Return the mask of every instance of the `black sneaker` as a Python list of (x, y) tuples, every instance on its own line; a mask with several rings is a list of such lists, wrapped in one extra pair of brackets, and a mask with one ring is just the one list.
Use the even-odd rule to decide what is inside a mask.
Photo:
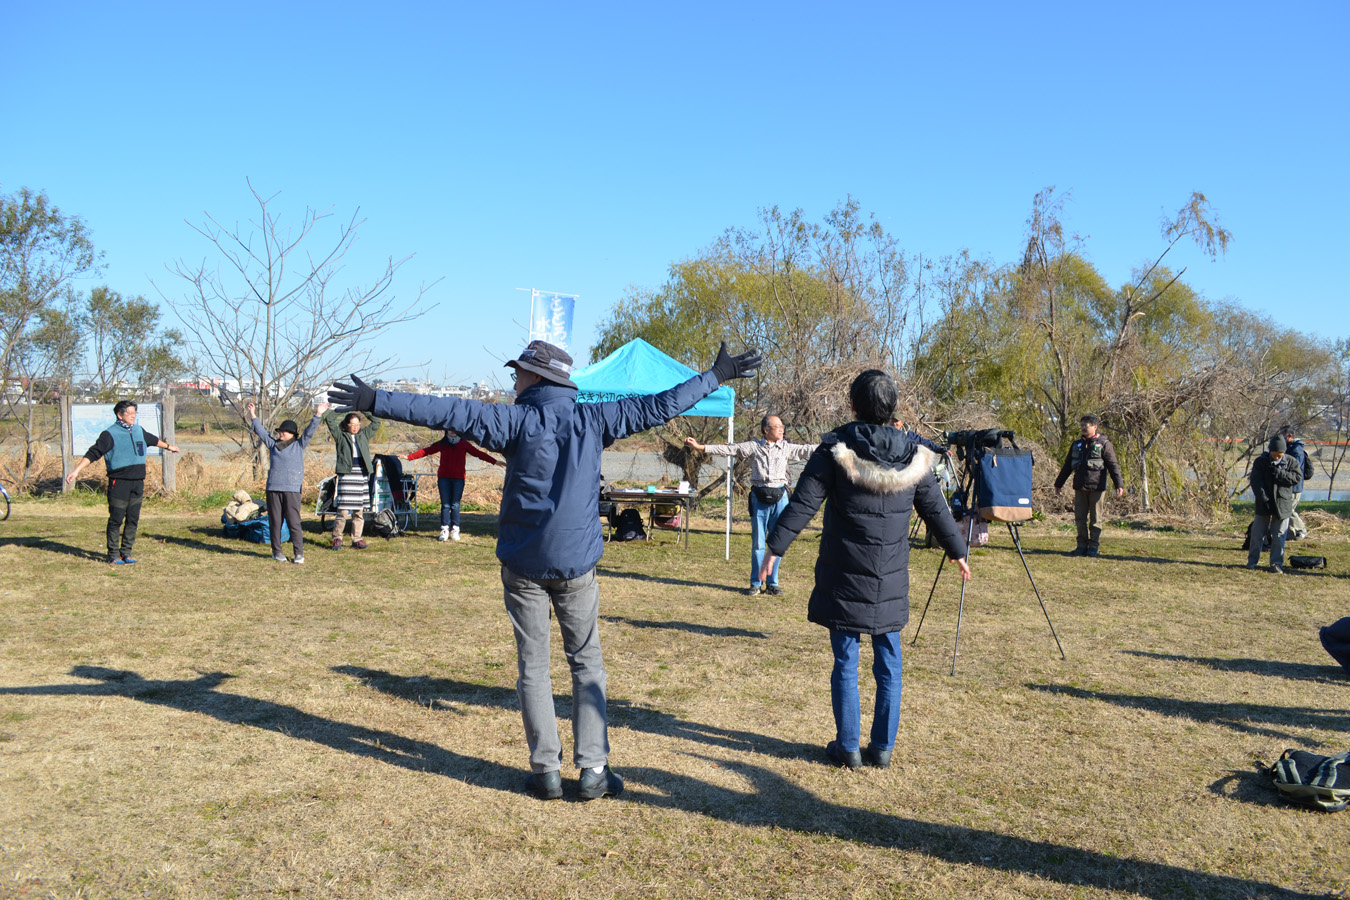
[(1080, 557), (1086, 555), (1086, 548), (1079, 547), (1074, 550), (1066, 554), (1071, 557)]
[(1099, 552), (1097, 548), (1089, 548), (1084, 551), (1084, 556), (1092, 558), (1096, 558), (1099, 556)]
[(767, 594), (775, 596), (781, 595), (783, 592), (779, 585), (770, 585), (765, 588)]
[(1270, 573), (1281, 575), (1285, 574), (1283, 568), (1279, 565), (1270, 565)]
[(532, 773), (526, 777), (525, 784), (528, 791), (540, 800), (553, 800), (562, 798), (562, 789), (560, 772), (556, 770), (540, 773)]
[(589, 768), (583, 769), (580, 775), (578, 786), (578, 798), (587, 801), (596, 799), (606, 796), (618, 796), (623, 792), (624, 786), (623, 779), (606, 765), (601, 773), (594, 773)]
[(756, 596), (762, 593), (762, 588), (758, 585), (751, 585), (746, 591), (746, 596)]
[(825, 747), (827, 756), (832, 763), (838, 766), (850, 769), (858, 769), (862, 767), (862, 758), (860, 750), (847, 751), (836, 741), (830, 741)]

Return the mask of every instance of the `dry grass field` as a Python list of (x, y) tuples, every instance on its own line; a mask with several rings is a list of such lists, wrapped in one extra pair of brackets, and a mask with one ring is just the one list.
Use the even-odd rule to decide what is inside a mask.
[[(808, 532), (784, 561), (785, 597), (745, 597), (749, 535), (737, 532), (727, 564), (716, 520), (697, 521), (690, 551), (672, 543), (609, 545), (600, 569), (614, 767), (628, 779), (623, 797), (592, 802), (567, 800), (542, 804), (521, 791), (528, 760), (514, 692), (515, 652), (502, 602), (490, 515), (468, 514), (464, 544), (437, 544), (430, 529), (358, 552), (310, 546), (305, 567), (272, 563), (267, 547), (223, 539), (211, 514), (166, 501), (147, 502), (134, 568), (101, 565), (102, 505), (69, 501), (23, 501), (0, 527), (0, 897), (611, 898), (1342, 897), (1350, 885), (1350, 814), (1320, 814), (1285, 806), (1252, 766), (1290, 746), (1337, 753), (1350, 747), (1350, 680), (1317, 645), (1317, 627), (1350, 613), (1350, 537), (1333, 517), (1316, 520), (1313, 540), (1290, 547), (1331, 557), (1330, 570), (1281, 577), (1241, 569), (1240, 534), (1111, 528), (1099, 560), (1067, 559), (1073, 533), (1061, 522), (1024, 528), (1027, 557), (1069, 658), (1061, 660), (1006, 531), (974, 554), (956, 676), (950, 675), (959, 581), (945, 572), (916, 647), (909, 645), (939, 554), (915, 550), (901, 731), (892, 769), (850, 772), (825, 766), (822, 746), (832, 735), (827, 634), (804, 619), (818, 535)], [(554, 648), (559, 715), (570, 713), (565, 663)], [(872, 695), (864, 648), (863, 707)]]

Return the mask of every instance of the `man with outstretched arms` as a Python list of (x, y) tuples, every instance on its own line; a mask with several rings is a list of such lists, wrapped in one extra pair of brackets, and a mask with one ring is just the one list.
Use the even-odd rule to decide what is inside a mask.
[(114, 406), (115, 422), (101, 433), (67, 477), (66, 482), (73, 486), (80, 471), (90, 463), (103, 457), (107, 470), (108, 484), (107, 495), (109, 514), (106, 529), (107, 563), (114, 565), (134, 564), (136, 560), (132, 555), (144, 493), (147, 449), (152, 446), (178, 453), (179, 449), (141, 428), (136, 422), (138, 408), (134, 401), (124, 400)]
[(608, 767), (606, 679), (598, 633), (598, 588), (595, 569), (604, 548), (598, 509), (602, 449), (619, 438), (663, 424), (686, 410), (729, 379), (744, 377), (761, 365), (758, 352), (730, 356), (724, 342), (711, 369), (659, 394), (601, 403), (577, 403), (577, 386), (571, 381), (572, 357), (558, 347), (536, 339), (508, 366), (514, 369), (517, 397), (514, 405), (374, 390), (352, 375), (352, 385), (339, 384), (329, 397), (341, 407), (438, 430), (449, 430), (507, 458), (497, 546), (507, 612), (512, 624), (518, 651), (518, 695), (530, 753), (531, 773), (526, 780), (527, 790), (545, 801), (563, 796), (560, 772), (562, 753), (549, 670), (550, 607), (557, 616), (572, 677), (574, 762), (581, 771), (576, 795), (584, 801), (621, 793), (624, 781)]

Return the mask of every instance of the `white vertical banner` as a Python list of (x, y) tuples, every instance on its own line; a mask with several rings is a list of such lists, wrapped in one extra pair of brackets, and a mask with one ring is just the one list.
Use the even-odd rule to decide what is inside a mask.
[(529, 340), (542, 340), (570, 352), (570, 343), (573, 325), (574, 307), (577, 295), (570, 295), (532, 289), (531, 318)]

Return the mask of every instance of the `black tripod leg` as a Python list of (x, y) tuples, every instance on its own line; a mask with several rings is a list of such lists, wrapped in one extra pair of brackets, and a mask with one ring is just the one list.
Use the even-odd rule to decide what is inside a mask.
[(1020, 544), (1019, 531), (1015, 530), (1012, 523), (1006, 523), (1016, 548), (1023, 563), (1025, 570), (1045, 616), (1053, 637), (1063, 659), (1067, 659), (1043, 600), (1039, 592)]
[[(958, 617), (953, 652), (951, 675), (955, 676), (957, 657), (959, 646), (959, 635), (963, 617), (964, 597), (968, 583), (964, 577), (962, 580), (958, 610)], [(968, 567), (971, 550), (971, 545), (976, 524), (976, 516), (970, 514), (968, 518), (967, 539), (967, 550), (964, 558)]]
[[(963, 577), (961, 585), (960, 598), (958, 609), (958, 615), (953, 652), (952, 668), (950, 674), (955, 675), (959, 645), (960, 628), (962, 623), (964, 603), (964, 596), (966, 592), (967, 582)], [(968, 565), (970, 550), (969, 539), (968, 539), (965, 559)], [(968, 532), (973, 533), (973, 517), (972, 524)]]
[(911, 647), (916, 644), (922, 625), (942, 572), (946, 557), (944, 553), (931, 588), (911, 643)]

